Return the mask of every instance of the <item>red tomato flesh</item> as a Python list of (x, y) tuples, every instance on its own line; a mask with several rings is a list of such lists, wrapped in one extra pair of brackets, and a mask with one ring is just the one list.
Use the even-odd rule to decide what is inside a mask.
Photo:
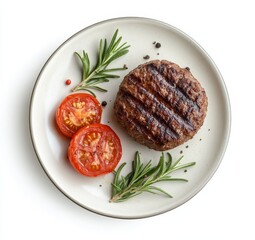
[(72, 94), (67, 96), (61, 103), (56, 112), (56, 122), (60, 130), (65, 136), (70, 137), (81, 128), (90, 124), (96, 123), (100, 123), (101, 119), (102, 112), (102, 108), (100, 104), (96, 98), (89, 94), (83, 93)]
[(69, 160), (76, 171), (86, 176), (93, 177), (111, 172), (115, 169), (121, 158), (122, 154), (122, 148), (120, 140), (116, 134), (109, 126), (102, 124), (92, 124), (78, 130), (75, 134), (71, 140), (68, 151), (68, 156)]

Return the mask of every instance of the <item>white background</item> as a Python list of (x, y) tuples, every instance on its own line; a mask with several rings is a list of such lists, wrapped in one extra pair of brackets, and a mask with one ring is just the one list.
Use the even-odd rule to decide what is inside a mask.
[[(164, 238), (179, 239), (254, 239), (254, 218), (255, 210), (254, 183), (255, 163), (254, 150), (255, 143), (254, 138), (255, 132), (254, 121), (255, 117), (254, 98), (255, 39), (254, 35), (255, 17), (252, 1), (197, 1), (161, 1), (85, 1), (21, 0), (0, 0), (0, 102), (1, 106), (0, 117), (0, 144), (1, 148), (0, 183), (0, 240), (25, 239), (84, 239), (88, 238), (119, 239), (146, 239), (159, 238), (160, 233), (164, 233)], [(179, 208), (158, 216), (139, 220), (122, 220), (105, 217), (92, 213), (76, 205), (58, 191), (46, 175), (38, 162), (31, 143), (28, 124), (29, 104), (32, 89), (40, 70), (47, 59), (60, 44), (76, 32), (96, 22), (115, 17), (134, 16), (154, 18), (168, 23), (182, 30), (195, 39), (211, 55), (222, 74), (229, 92), (232, 110), (232, 129), (229, 144), (223, 160), (218, 170), (211, 180), (200, 193)]]

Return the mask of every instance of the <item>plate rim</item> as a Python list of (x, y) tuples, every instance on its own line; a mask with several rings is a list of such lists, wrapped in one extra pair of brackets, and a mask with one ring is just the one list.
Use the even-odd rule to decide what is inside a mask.
[[(185, 203), (190, 200), (200, 192), (207, 184), (213, 176), (219, 167), (226, 152), (230, 137), (231, 133), (232, 116), (230, 100), (229, 94), (223, 77), (214, 61), (203, 47), (199, 43), (186, 33), (174, 26), (166, 22), (159, 20), (151, 18), (134, 16), (128, 16), (124, 17), (119, 17), (102, 20), (81, 29), (73, 34), (60, 44), (51, 54), (43, 65), (37, 77), (33, 86), (29, 103), (29, 129), (31, 141), (37, 159), (47, 176), (50, 180), (61, 193), (73, 202), (79, 206), (84, 209), (102, 216), (119, 219), (139, 219), (151, 217), (155, 216), (171, 211)], [(140, 21), (158, 24), (174, 31), (194, 43), (199, 50), (203, 53), (212, 65), (214, 70), (219, 77), (222, 85), (222, 89), (226, 100), (227, 111), (226, 115), (228, 118), (226, 122), (228, 126), (226, 137), (224, 143), (224, 147), (221, 152), (220, 156), (214, 168), (204, 181), (193, 191), (190, 193), (193, 193), (182, 201), (181, 201), (173, 207), (156, 212), (153, 214), (142, 215), (136, 216), (122, 216), (115, 214), (109, 214), (84, 206), (74, 199), (73, 199), (71, 195), (65, 192), (58, 183), (56, 183), (41, 160), (39, 152), (36, 145), (33, 131), (32, 122), (32, 111), (33, 103), (37, 87), (41, 76), (53, 57), (60, 51), (62, 47), (81, 33), (95, 27), (108, 22), (123, 21), (127, 21), (125, 20)]]

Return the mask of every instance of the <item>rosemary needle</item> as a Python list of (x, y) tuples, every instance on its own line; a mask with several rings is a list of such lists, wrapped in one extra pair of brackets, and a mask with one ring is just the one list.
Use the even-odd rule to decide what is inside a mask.
[(173, 197), (169, 193), (164, 190), (163, 189), (153, 185), (158, 182), (165, 181), (182, 181), (187, 182), (188, 180), (181, 178), (174, 178), (170, 176), (171, 173), (180, 169), (187, 168), (195, 165), (195, 162), (192, 162), (184, 164), (179, 164), (182, 158), (181, 156), (175, 163), (173, 163), (171, 154), (166, 152), (167, 158), (166, 160), (163, 152), (161, 156), (157, 165), (153, 166), (151, 161), (144, 165), (141, 161), (140, 154), (136, 151), (135, 157), (132, 163), (132, 170), (125, 176), (121, 176), (120, 174), (126, 163), (124, 163), (114, 172), (115, 176), (112, 185), (112, 196), (110, 202), (119, 202), (124, 201), (142, 193), (143, 192), (156, 193), (160, 193), (169, 197)]
[(127, 69), (126, 67), (114, 68), (108, 68), (110, 63), (128, 53), (128, 49), (130, 46), (125, 42), (121, 43), (123, 37), (118, 37), (118, 28), (113, 35), (109, 44), (108, 45), (107, 39), (101, 40), (100, 41), (97, 59), (97, 62), (94, 67), (91, 68), (90, 60), (88, 54), (83, 50), (82, 54), (75, 52), (79, 59), (82, 65), (82, 77), (81, 81), (77, 86), (72, 89), (72, 91), (84, 90), (90, 93), (95, 96), (94, 89), (102, 92), (107, 92), (107, 90), (97, 85), (101, 83), (108, 82), (110, 78), (119, 78), (118, 75), (111, 73), (113, 72)]

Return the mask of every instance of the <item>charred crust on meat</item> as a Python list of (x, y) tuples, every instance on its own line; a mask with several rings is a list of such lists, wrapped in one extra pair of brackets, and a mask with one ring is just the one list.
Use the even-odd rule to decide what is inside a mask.
[(140, 65), (136, 68), (126, 75), (119, 88), (114, 105), (114, 111), (118, 121), (136, 141), (153, 149), (160, 151), (171, 149), (183, 143), (192, 138), (203, 124), (206, 115), (208, 102), (205, 91), (197, 80), (188, 69), (183, 68), (172, 62), (165, 60), (153, 60)]

